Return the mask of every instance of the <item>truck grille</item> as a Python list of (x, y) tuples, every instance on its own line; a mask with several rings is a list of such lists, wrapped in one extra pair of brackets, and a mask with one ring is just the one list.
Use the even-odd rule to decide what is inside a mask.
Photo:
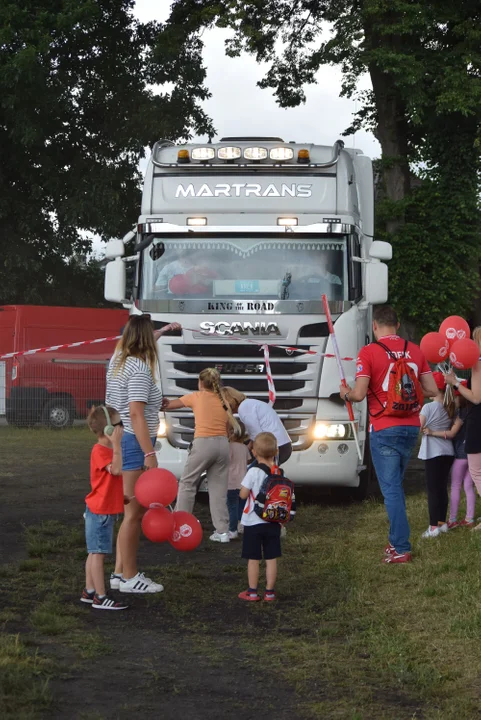
[[(206, 367), (216, 367), (223, 377), (225, 384), (229, 384), (250, 397), (267, 401), (268, 391), (263, 353), (254, 345), (237, 342), (219, 343), (178, 343), (174, 340), (171, 345), (160, 344), (163, 391), (166, 397), (176, 397), (197, 390), (199, 373)], [(295, 450), (307, 449), (311, 444), (310, 430), (314, 422), (319, 384), (320, 362), (319, 356), (302, 353), (288, 353), (284, 348), (270, 347), (270, 363), (276, 389), (276, 402), (274, 407), (289, 433)], [(187, 411), (176, 411), (167, 413), (169, 441), (175, 446), (185, 448), (193, 441), (194, 423), (193, 415)], [(324, 351), (325, 341), (316, 337), (315, 344), (303, 345), (299, 349)]]
[[(169, 423), (168, 428), (168, 433), (169, 441), (177, 447), (186, 448), (192, 443), (194, 435), (194, 418), (192, 414), (171, 412), (168, 416)], [(289, 434), (294, 450), (303, 450), (309, 448), (312, 442), (310, 431), (314, 422), (314, 415), (298, 415), (294, 418), (288, 418), (281, 414), (279, 415)]]

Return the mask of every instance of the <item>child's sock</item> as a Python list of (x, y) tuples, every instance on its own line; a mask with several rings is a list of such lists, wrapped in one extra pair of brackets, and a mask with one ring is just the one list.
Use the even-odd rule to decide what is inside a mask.
[(95, 588), (89, 588), (87, 587), (85, 588), (87, 593), (90, 594), (91, 594), (95, 592)]
[(247, 592), (252, 595), (258, 595), (257, 588), (248, 588), (248, 590)]

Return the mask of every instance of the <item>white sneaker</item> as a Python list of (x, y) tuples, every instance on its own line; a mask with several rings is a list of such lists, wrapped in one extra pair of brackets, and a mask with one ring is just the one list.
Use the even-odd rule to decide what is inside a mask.
[(238, 532), (236, 531), (230, 531), (228, 532), (229, 540), (233, 540), (238, 539)]
[(122, 574), (111, 573), (110, 578), (110, 588), (114, 590), (118, 590), (120, 586), (120, 583), (122, 579)]
[(445, 533), (447, 533), (449, 530), (448, 524), (446, 523), (442, 524), (444, 525), (439, 526), (439, 528), (440, 532)]
[(162, 585), (154, 582), (149, 578), (145, 577), (144, 573), (139, 573), (133, 577), (127, 580), (122, 577), (119, 588), (120, 592), (127, 593), (150, 594), (162, 592), (164, 589)]
[(422, 532), (422, 538), (432, 538), (437, 537), (440, 535), (441, 529), (440, 527), (433, 528), (429, 527), (428, 528), (423, 534)]
[(210, 536), (210, 540), (214, 542), (227, 543), (230, 541), (229, 533), (227, 532), (223, 533), (219, 533), (216, 531)]

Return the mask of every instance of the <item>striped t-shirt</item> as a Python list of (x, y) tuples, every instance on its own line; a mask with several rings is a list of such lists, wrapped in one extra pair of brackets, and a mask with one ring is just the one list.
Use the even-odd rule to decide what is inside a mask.
[(131, 421), (128, 403), (137, 402), (145, 403), (144, 413), (151, 438), (157, 434), (162, 397), (161, 391), (154, 382), (150, 368), (144, 361), (133, 357), (128, 357), (122, 370), (116, 374), (114, 374), (116, 355), (111, 358), (107, 375), (106, 403), (119, 412), (125, 432), (133, 434), (134, 432)]

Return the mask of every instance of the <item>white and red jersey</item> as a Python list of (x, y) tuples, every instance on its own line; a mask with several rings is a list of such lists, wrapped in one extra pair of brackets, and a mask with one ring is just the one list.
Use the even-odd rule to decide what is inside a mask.
[[(356, 378), (367, 377), (370, 381), (367, 395), (369, 412), (372, 429), (376, 431), (399, 425), (420, 426), (419, 413), (409, 417), (376, 416), (381, 412), (386, 402), (389, 382), (389, 374), (394, 365), (394, 359), (381, 346), (375, 343), (371, 343), (360, 350), (357, 360)], [(418, 377), (432, 373), (424, 355), (418, 346), (408, 341), (405, 357), (408, 363)], [(390, 335), (378, 339), (382, 344), (386, 346), (395, 357), (404, 357), (405, 340), (396, 335)]]

